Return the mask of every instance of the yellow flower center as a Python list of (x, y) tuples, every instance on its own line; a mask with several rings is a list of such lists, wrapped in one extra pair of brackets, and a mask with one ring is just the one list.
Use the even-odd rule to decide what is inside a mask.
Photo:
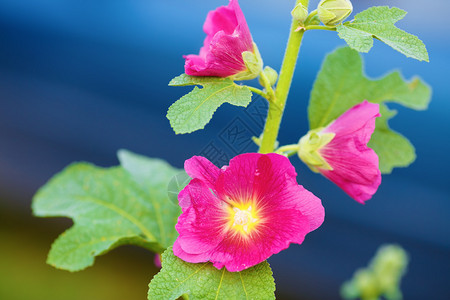
[(247, 234), (255, 225), (258, 219), (255, 216), (251, 206), (250, 206), (246, 209), (242, 209), (237, 207), (233, 207), (233, 217), (232, 221), (233, 221), (232, 227), (236, 230)]

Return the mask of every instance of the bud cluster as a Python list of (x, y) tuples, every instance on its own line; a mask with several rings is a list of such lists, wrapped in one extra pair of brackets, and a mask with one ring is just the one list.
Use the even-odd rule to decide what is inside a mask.
[(356, 271), (352, 280), (343, 284), (341, 292), (344, 299), (378, 299), (382, 296), (389, 300), (398, 300), (403, 298), (400, 289), (400, 281), (405, 272), (409, 260), (406, 252), (400, 246), (394, 245), (385, 245), (380, 248), (375, 256), (372, 260), (368, 268), (362, 269)]
[(322, 22), (325, 26), (334, 27), (341, 23), (352, 13), (353, 9), (352, 4), (350, 0), (321, 0), (318, 5), (317, 9), (309, 13), (307, 7), (302, 4), (301, 2), (297, 4), (291, 12), (293, 18), (299, 22), (300, 28), (304, 28), (304, 26), (313, 25), (318, 25)]

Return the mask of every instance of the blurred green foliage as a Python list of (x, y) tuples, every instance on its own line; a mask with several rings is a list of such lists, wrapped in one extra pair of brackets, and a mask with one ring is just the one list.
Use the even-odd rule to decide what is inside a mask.
[(55, 269), (45, 263), (51, 243), (60, 232), (70, 226), (71, 222), (65, 219), (39, 219), (23, 213), (23, 209), (19, 210), (11, 207), (5, 207), (0, 199), (0, 299), (11, 300), (52, 300), (107, 299), (112, 300), (127, 299), (146, 299), (148, 290), (148, 284), (153, 276), (158, 270), (153, 264), (153, 254), (146, 250), (131, 246), (119, 247), (106, 256), (99, 257), (95, 267), (75, 273)]
[(403, 248), (397, 245), (383, 245), (378, 250), (375, 256), (371, 261), (368, 267), (357, 270), (351, 280), (344, 283), (341, 290), (341, 296), (345, 299), (377, 300), (383, 297), (388, 300), (400, 300), (403, 298), (400, 288), (400, 282), (406, 270), (409, 260), (409, 256)]

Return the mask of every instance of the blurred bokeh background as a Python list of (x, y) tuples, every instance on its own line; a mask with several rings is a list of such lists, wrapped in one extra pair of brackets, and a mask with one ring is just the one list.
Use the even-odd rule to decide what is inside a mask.
[[(179, 168), (188, 157), (207, 151), (212, 144), (230, 157), (240, 151), (253, 151), (252, 147), (231, 148), (223, 143), (223, 133), (238, 120), (251, 132), (260, 133), (258, 125), (241, 109), (227, 105), (222, 106), (205, 130), (189, 135), (175, 136), (165, 116), (167, 108), (189, 89), (168, 87), (169, 79), (184, 72), (182, 54), (197, 53), (203, 41), (202, 25), (207, 12), (229, 1), (223, 0), (128, 0), (89, 0), (0, 0), (0, 299), (46, 299), (146, 299), (147, 285), (155, 272), (152, 254), (136, 247), (121, 247), (97, 259), (95, 266), (78, 273), (56, 270), (44, 263), (52, 241), (72, 223), (66, 219), (38, 219), (31, 216), (30, 202), (35, 191), (57, 172), (73, 161), (88, 161), (101, 166), (117, 165), (116, 150), (123, 148), (148, 156), (163, 158)], [(441, 0), (425, 1), (413, 0), (354, 0), (355, 14), (374, 4), (396, 6), (408, 11), (406, 18), (398, 23), (399, 27), (419, 36), (426, 43), (430, 56), (430, 64), (409, 59), (377, 41), (369, 54), (364, 55), (367, 75), (378, 77), (393, 69), (400, 69), (406, 78), (418, 75), (433, 87), (433, 97), (429, 111), (418, 112), (391, 105), (400, 112), (391, 122), (391, 127), (408, 137), (416, 147), (418, 159), (410, 168), (394, 170), (393, 174), (384, 176), (379, 192), (364, 206), (358, 204), (327, 180), (312, 173), (294, 157), (293, 162), (299, 172), (299, 182), (322, 199), (327, 213), (324, 225), (308, 236), (304, 244), (293, 246), (270, 259), (277, 285), (278, 299), (338, 299), (339, 284), (351, 277), (354, 270), (367, 264), (379, 245), (385, 243), (399, 243), (410, 253), (411, 260), (408, 273), (401, 284), (405, 299), (450, 299), (450, 164), (448, 74), (450, 68), (448, 22), (449, 1)], [(310, 89), (324, 56), (343, 43), (333, 32), (308, 32), (305, 37), (279, 139), (282, 144), (293, 143), (307, 131), (306, 107)], [(293, 0), (240, 0), (241, 6), (266, 64), (279, 70), (287, 37)], [(311, 1), (312, 7), (319, 1)]]

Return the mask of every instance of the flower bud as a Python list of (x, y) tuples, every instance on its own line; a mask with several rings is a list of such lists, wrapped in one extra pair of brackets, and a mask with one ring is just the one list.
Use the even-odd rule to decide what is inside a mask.
[(235, 75), (231, 77), (233, 81), (234, 80), (248, 80), (255, 79), (259, 74), (262, 70), (263, 65), (263, 61), (259, 51), (255, 43), (253, 43), (254, 51), (245, 51), (242, 53), (242, 57), (245, 65), (246, 66), (246, 70)]
[(318, 128), (310, 131), (304, 136), (299, 140), (299, 146), (298, 155), (301, 160), (314, 172), (320, 172), (317, 168), (321, 168), (327, 170), (334, 170), (322, 156), (319, 152), (321, 148), (325, 146), (335, 137), (335, 133), (326, 133), (322, 132), (322, 128)]
[(308, 11), (306, 7), (301, 3), (298, 3), (291, 12), (292, 17), (300, 23), (303, 24), (306, 19), (308, 16)]
[[(268, 80), (270, 84), (270, 86), (274, 86), (278, 78), (278, 75), (276, 71), (272, 68), (268, 66), (266, 66), (263, 71)], [(265, 86), (264, 82), (263, 81), (260, 76), (259, 80), (259, 84), (260, 82), (261, 86)]]
[(323, 0), (319, 3), (318, 10), (318, 15), (323, 24), (327, 26), (334, 26), (340, 23), (348, 17), (352, 12), (353, 8), (352, 3), (348, 0)]
[(310, 20), (309, 20), (307, 25), (319, 25), (321, 22), (318, 15), (313, 16)]

